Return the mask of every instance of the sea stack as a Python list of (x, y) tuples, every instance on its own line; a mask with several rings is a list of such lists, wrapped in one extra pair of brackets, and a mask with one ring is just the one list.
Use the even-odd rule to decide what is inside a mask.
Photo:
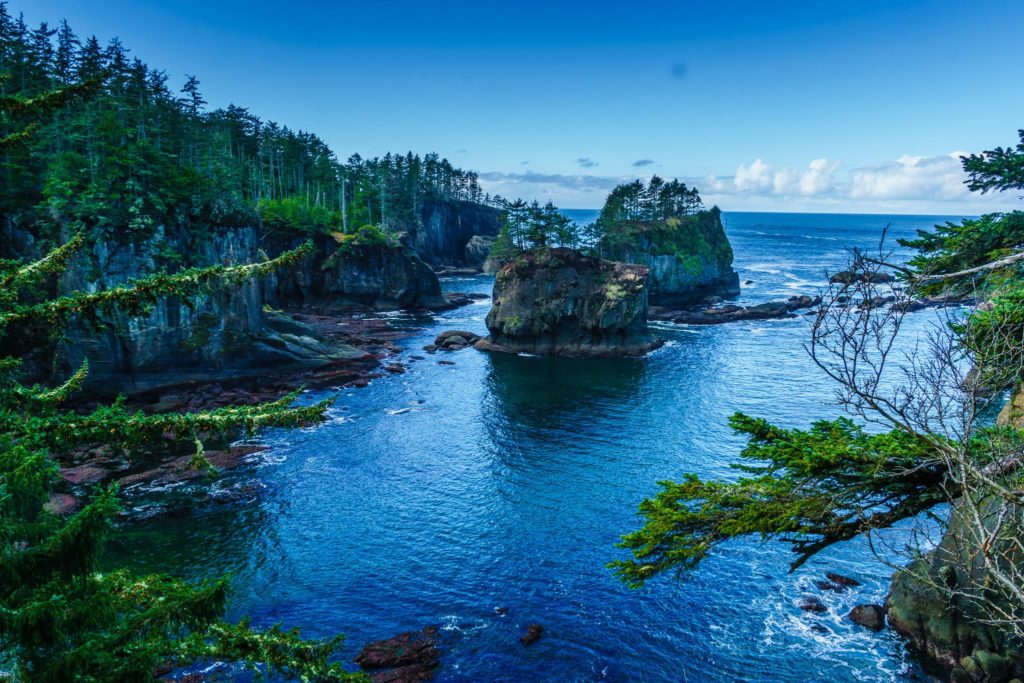
[(646, 319), (648, 269), (641, 265), (619, 263), (584, 255), (577, 251), (563, 248), (543, 248), (524, 253), (504, 265), (496, 274), (492, 308), (485, 320), (490, 336), (477, 342), (476, 347), (485, 350), (576, 357), (621, 357), (640, 356), (662, 344), (648, 328)]
[(733, 268), (733, 252), (721, 221), (721, 213), (717, 206), (693, 214), (652, 221), (623, 221), (615, 225), (601, 243), (602, 254), (617, 261), (646, 265), (649, 270), (649, 301), (652, 306), (676, 307), (697, 303), (709, 297), (731, 298), (740, 294), (739, 276)]

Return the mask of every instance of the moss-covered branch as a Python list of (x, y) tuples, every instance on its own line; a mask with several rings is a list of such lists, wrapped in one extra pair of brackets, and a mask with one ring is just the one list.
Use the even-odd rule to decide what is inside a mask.
[(730, 419), (732, 427), (750, 439), (742, 454), (743, 462), (734, 466), (742, 475), (734, 482), (708, 482), (690, 474), (680, 482), (661, 482), (662, 491), (639, 506), (645, 523), (642, 529), (625, 536), (619, 546), (632, 551), (632, 559), (615, 562), (611, 565), (625, 582), (635, 587), (666, 571), (682, 572), (696, 568), (715, 546), (733, 538), (747, 536), (782, 539), (792, 544), (795, 554), (794, 569), (824, 548), (874, 529), (888, 527), (946, 500), (947, 473), (942, 460), (918, 439), (899, 431), (871, 436), (847, 419), (816, 422), (809, 430), (785, 429), (738, 413)]

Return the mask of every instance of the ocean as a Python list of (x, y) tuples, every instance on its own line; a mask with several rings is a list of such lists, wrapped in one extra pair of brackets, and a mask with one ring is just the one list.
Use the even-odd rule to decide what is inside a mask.
[[(119, 551), (137, 565), (198, 578), (233, 572), (232, 617), (250, 613), (258, 624), (299, 625), (307, 637), (346, 633), (345, 661), (350, 661), (365, 642), (433, 624), (441, 626), (443, 659), (436, 681), (895, 681), (915, 679), (920, 673), (896, 634), (859, 628), (844, 617), (853, 605), (884, 600), (892, 570), (860, 539), (831, 549), (790, 574), (792, 554), (784, 544), (744, 538), (719, 547), (691, 576), (658, 578), (639, 591), (626, 588), (604, 565), (624, 555), (615, 545), (620, 535), (638, 528), (637, 505), (663, 481), (694, 471), (703, 477), (729, 479), (743, 440), (728, 429), (727, 417), (738, 410), (796, 428), (842, 413), (833, 403), (834, 388), (806, 355), (807, 317), (700, 327), (658, 324), (667, 345), (640, 360), (581, 360), (492, 355), (468, 349), (444, 357), (455, 365), (410, 360), (443, 329), (463, 328), (482, 333), (489, 301), (430, 317), (388, 314), (396, 323), (419, 327), (401, 346), (406, 374), (385, 376), (363, 389), (343, 389), (327, 423), (297, 432), (269, 430), (257, 439), (268, 446), (250, 469), (233, 472), (223, 486), (243, 481), (263, 491), (254, 506), (209, 508), (184, 518), (158, 518), (131, 526)], [(746, 304), (816, 292), (826, 284), (825, 272), (841, 270), (852, 247), (876, 248), (886, 226), (890, 242), (954, 217), (830, 215), (725, 212), (723, 216), (744, 290), (738, 300)], [(828, 570), (857, 578), (863, 585), (838, 594), (813, 586)], [(445, 280), (447, 290), (490, 292), (493, 279), (482, 276)], [(811, 615), (796, 605), (803, 596), (818, 596), (829, 611)], [(527, 648), (518, 639), (531, 622), (545, 627), (541, 640)], [(926, 310), (912, 315), (911, 329), (925, 330), (936, 314)], [(597, 213), (571, 215), (580, 222)]]

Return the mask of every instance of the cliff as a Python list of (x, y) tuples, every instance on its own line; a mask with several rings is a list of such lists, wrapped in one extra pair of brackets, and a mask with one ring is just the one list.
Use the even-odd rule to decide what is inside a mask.
[(721, 211), (716, 207), (691, 215), (654, 222), (633, 222), (621, 224), (601, 242), (602, 255), (613, 260), (644, 265), (649, 269), (648, 284), (650, 305), (672, 307), (696, 303), (709, 296), (734, 297), (740, 293), (738, 274), (732, 268), (733, 252), (721, 221)]
[[(275, 373), (313, 370), (366, 356), (360, 349), (323, 338), (315, 329), (273, 309), (311, 304), (336, 311), (366, 306), (379, 309), (448, 307), (433, 271), (413, 251), (390, 240), (352, 239), (344, 245), (327, 235), (317, 239), (317, 251), (298, 268), (233, 288), (217, 289), (188, 302), (172, 298), (159, 301), (145, 318), (135, 318), (116, 313), (107, 318), (103, 330), (74, 323), (57, 344), (40, 344), (43, 333), (23, 335), (24, 342), (39, 345), (28, 371), (42, 378), (51, 373), (65, 378), (87, 358), (91, 367), (86, 388), (99, 394), (138, 393), (194, 381), (225, 381)], [(107, 237), (92, 240), (58, 282), (54, 293), (105, 290), (163, 269), (172, 271), (191, 266), (253, 263), (299, 245), (300, 238), (267, 238), (257, 226), (206, 230), (198, 234), (186, 229), (157, 226), (149, 238), (138, 242)], [(39, 257), (46, 251), (32, 231), (6, 221), (0, 237), (0, 254), (26, 260)]]
[(371, 227), (364, 227), (353, 235), (347, 236), (339, 243), (335, 238), (323, 237), (316, 240), (317, 253), (307, 259), (302, 267), (280, 275), (269, 283), (268, 300), (275, 305), (290, 306), (315, 305), (336, 310), (369, 307), (380, 311), (413, 308), (438, 310), (450, 307), (441, 292), (439, 281), (431, 268), (410, 248), (398, 243)]
[[(218, 289), (186, 302), (172, 297), (158, 302), (146, 317), (138, 318), (115, 313), (106, 318), (102, 329), (74, 323), (56, 344), (45, 344), (41, 333), (25, 341), (38, 346), (30, 372), (66, 377), (88, 359), (90, 370), (85, 388), (103, 394), (142, 392), (192, 381), (226, 380), (254, 376), (271, 369), (301, 371), (362, 357), (366, 354), (350, 346), (325, 344), (313, 330), (282, 315), (267, 312), (261, 282), (249, 281), (236, 288)], [(227, 263), (252, 263), (261, 259), (258, 227), (249, 227), (207, 231), (201, 236), (157, 226), (150, 238), (141, 242), (96, 239), (74, 261), (54, 288), (57, 292), (100, 291), (159, 270)], [(3, 253), (23, 259), (38, 258), (44, 251), (31, 233), (8, 224), (4, 227)]]
[(482, 259), (475, 253), (466, 254), (466, 247), (475, 235), (496, 237), (501, 226), (501, 212), (496, 208), (468, 201), (425, 201), (420, 210), (420, 221), (419, 225), (395, 226), (405, 232), (402, 242), (416, 251), (423, 260), (432, 266), (449, 265), (479, 267), (477, 260), (482, 265)]
[(503, 266), (496, 275), (493, 293), (493, 305), (485, 320), (490, 336), (477, 344), (479, 349), (563, 356), (637, 356), (656, 348), (660, 343), (647, 327), (647, 269), (643, 266), (618, 263), (585, 256), (570, 249), (541, 249), (524, 254)]

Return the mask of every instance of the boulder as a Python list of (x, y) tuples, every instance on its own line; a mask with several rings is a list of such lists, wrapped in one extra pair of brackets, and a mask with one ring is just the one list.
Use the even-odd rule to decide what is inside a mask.
[(854, 607), (849, 614), (849, 617), (853, 622), (872, 630), (878, 631), (885, 627), (885, 610), (883, 606), (875, 604), (862, 604)]
[(647, 269), (643, 266), (613, 262), (583, 255), (578, 251), (558, 248), (531, 251), (507, 263), (496, 275), (491, 309), (485, 319), (490, 336), (477, 342), (476, 347), (484, 350), (581, 357), (639, 356), (662, 344), (647, 327)]
[(439, 630), (435, 627), (428, 627), (420, 631), (404, 632), (390, 638), (372, 642), (366, 645), (355, 658), (355, 663), (365, 670), (374, 671), (373, 678), (375, 682), (387, 682), (396, 683), (408, 681), (424, 681), (432, 678), (436, 669), (440, 664), (440, 651), (437, 646)]
[(434, 341), (434, 346), (441, 349), (450, 350), (456, 350), (464, 348), (476, 342), (481, 336), (471, 332), (460, 330), (449, 330), (439, 334)]
[(478, 234), (471, 237), (467, 243), (464, 252), (464, 262), (469, 266), (482, 270), (492, 247), (496, 241), (496, 237), (488, 235), (480, 235)]

